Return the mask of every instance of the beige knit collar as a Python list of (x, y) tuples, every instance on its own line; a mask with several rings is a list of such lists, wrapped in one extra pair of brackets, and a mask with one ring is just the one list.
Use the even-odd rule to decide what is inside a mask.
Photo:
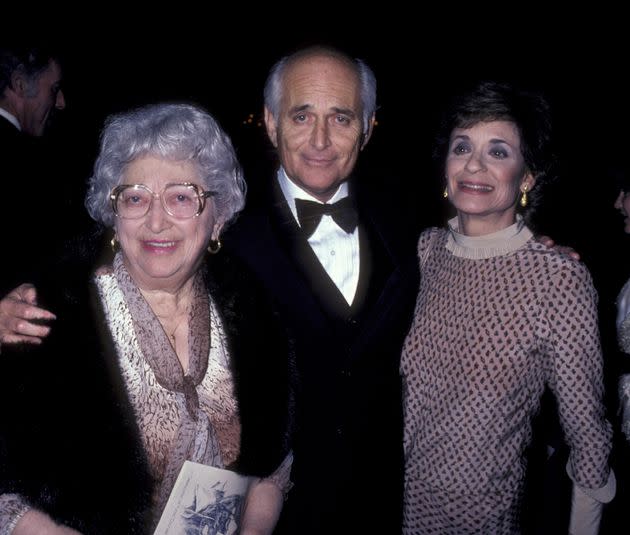
[(446, 247), (454, 256), (471, 259), (486, 259), (506, 255), (519, 249), (534, 236), (525, 224), (521, 216), (517, 215), (517, 221), (512, 225), (497, 232), (481, 236), (469, 236), (459, 233), (458, 219), (455, 217), (448, 221), (449, 230)]

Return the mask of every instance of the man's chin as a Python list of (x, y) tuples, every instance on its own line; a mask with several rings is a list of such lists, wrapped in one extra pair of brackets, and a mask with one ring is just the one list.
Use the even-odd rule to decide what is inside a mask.
[(332, 180), (328, 180), (326, 181), (309, 181), (302, 186), (305, 190), (320, 200), (326, 201), (336, 193), (342, 181)]

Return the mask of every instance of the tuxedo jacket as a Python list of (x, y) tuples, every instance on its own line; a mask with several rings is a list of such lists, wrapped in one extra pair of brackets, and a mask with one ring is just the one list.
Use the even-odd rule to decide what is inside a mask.
[(296, 425), (294, 432), (293, 486), (284, 508), (278, 532), (295, 534), (326, 533), (398, 533), (400, 526), (403, 480), (401, 386), (399, 363), (402, 342), (410, 324), (418, 283), (414, 228), (405, 232), (395, 205), (388, 209), (386, 200), (350, 185), (351, 194), (359, 213), (360, 273), (356, 297), (350, 307), (319, 262), (294, 218), (275, 180), (271, 189), (260, 199), (249, 199), (249, 206), (225, 236), (224, 243), (247, 263), (260, 279), (277, 304), (296, 341), (295, 377)]
[[(52, 289), (43, 282), (37, 282), (41, 297), (58, 317), (48, 339), (40, 346), (20, 349), (4, 346), (0, 361), (2, 372), (0, 376), (0, 493), (17, 493), (58, 520), (85, 534), (144, 534), (150, 532), (150, 501), (154, 488), (133, 410), (124, 385), (113, 343), (95, 289), (76, 273), (68, 271), (58, 274)], [(208, 262), (207, 286), (221, 315), (227, 341), (241, 423), (241, 450), (234, 469), (242, 473), (263, 476), (273, 473), (288, 452), (287, 421), (287, 380), (289, 342), (284, 327), (270, 308), (264, 293), (255, 287), (255, 278), (241, 269), (239, 262), (221, 253)]]

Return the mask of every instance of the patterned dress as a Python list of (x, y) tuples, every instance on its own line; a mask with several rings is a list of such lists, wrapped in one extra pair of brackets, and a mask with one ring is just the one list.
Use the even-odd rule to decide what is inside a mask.
[(596, 295), (587, 269), (581, 264), (536, 242), (521, 221), (509, 228), (488, 236), (469, 238), (451, 230), (429, 229), (420, 236), (418, 250), (421, 268), (421, 281), (413, 323), (404, 344), (401, 366), (404, 384), (405, 464), (404, 534), (519, 533), (519, 512), (525, 473), (524, 451), (532, 438), (531, 419), (540, 408), (540, 398), (547, 384), (557, 398), (560, 421), (571, 450), (568, 468), (576, 485), (593, 495), (608, 482), (609, 472), (607, 461), (611, 445), (611, 426), (605, 419), (602, 401), (602, 361), (597, 324)]

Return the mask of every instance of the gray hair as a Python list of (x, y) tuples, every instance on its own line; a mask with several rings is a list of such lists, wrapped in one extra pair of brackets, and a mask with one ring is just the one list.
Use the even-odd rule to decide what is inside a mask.
[(107, 119), (101, 137), (100, 151), (94, 167), (84, 205), (93, 219), (109, 227), (114, 225), (115, 217), (109, 199), (111, 190), (122, 182), (126, 167), (136, 159), (148, 155), (178, 161), (190, 161), (196, 164), (203, 188), (216, 193), (211, 199), (214, 204), (217, 219), (226, 225), (244, 207), (246, 187), (241, 168), (229, 137), (221, 128), (213, 117), (201, 108), (190, 104), (155, 104), (112, 116)]
[(283, 93), (283, 78), (287, 67), (301, 60), (312, 57), (321, 56), (328, 57), (339, 60), (355, 70), (359, 78), (360, 86), (360, 95), (362, 108), (363, 134), (367, 136), (370, 126), (370, 122), (376, 110), (376, 78), (372, 70), (363, 60), (352, 57), (334, 48), (321, 46), (316, 46), (303, 49), (282, 58), (272, 66), (266, 81), (264, 89), (264, 104), (274, 117), (278, 121)]

